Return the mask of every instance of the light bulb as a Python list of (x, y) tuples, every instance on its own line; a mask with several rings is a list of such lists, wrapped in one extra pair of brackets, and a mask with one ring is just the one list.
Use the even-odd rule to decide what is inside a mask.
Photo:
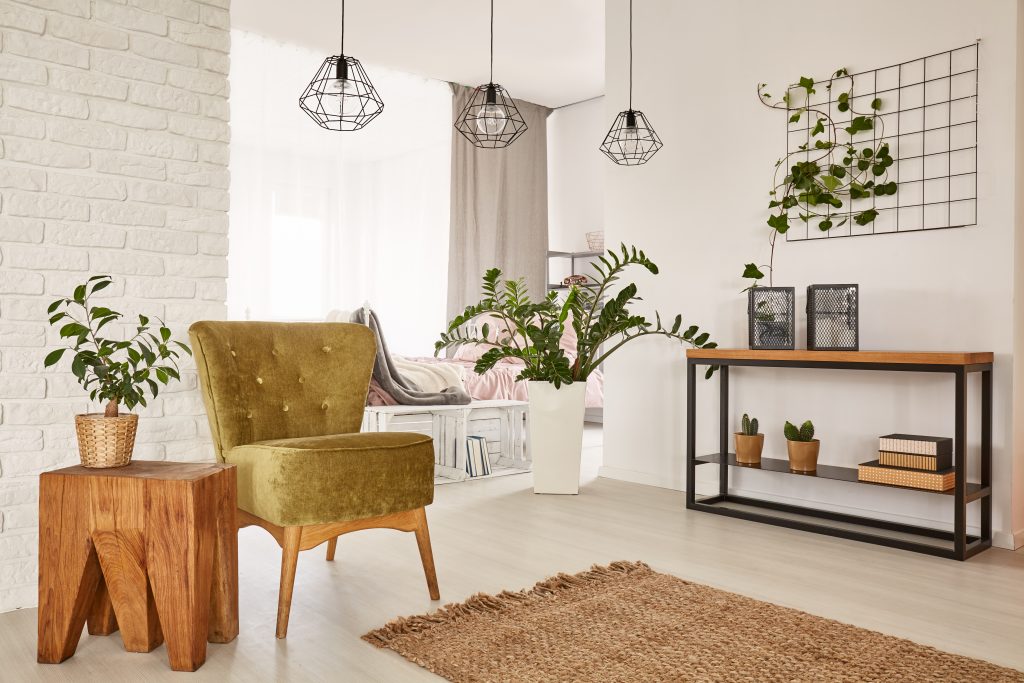
[(360, 105), (359, 101), (357, 97), (358, 91), (353, 81), (347, 78), (334, 78), (329, 80), (324, 95), (330, 98), (331, 103), (332, 113), (343, 117), (352, 113), (354, 109), (358, 109)]
[(627, 125), (623, 132), (621, 147), (625, 156), (637, 156), (639, 148), (639, 134), (636, 126)]
[(480, 110), (475, 122), (477, 130), (480, 134), (491, 136), (500, 134), (504, 129), (507, 123), (507, 115), (503, 107), (492, 102), (484, 105)]

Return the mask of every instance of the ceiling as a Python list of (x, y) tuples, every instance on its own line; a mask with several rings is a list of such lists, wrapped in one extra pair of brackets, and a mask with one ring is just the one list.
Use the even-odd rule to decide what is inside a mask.
[[(514, 97), (554, 108), (596, 97), (604, 93), (604, 0), (495, 0), (495, 81), (505, 86)], [(476, 86), (488, 81), (489, 3), (485, 0), (346, 0), (346, 53), (363, 61), (432, 78)], [(232, 3), (232, 27), (332, 54), (338, 51), (342, 0), (246, 0)]]

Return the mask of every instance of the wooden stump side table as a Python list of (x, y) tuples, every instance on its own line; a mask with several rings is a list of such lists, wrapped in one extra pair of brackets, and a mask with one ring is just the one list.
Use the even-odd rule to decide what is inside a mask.
[(123, 468), (93, 469), (77, 466), (44, 473), (40, 476), (38, 662), (56, 664), (74, 655), (85, 623), (92, 635), (107, 635), (119, 629), (126, 651), (147, 653), (166, 641), (171, 669), (192, 672), (206, 661), (206, 642), (229, 643), (238, 633), (236, 474), (234, 465), (134, 461)]

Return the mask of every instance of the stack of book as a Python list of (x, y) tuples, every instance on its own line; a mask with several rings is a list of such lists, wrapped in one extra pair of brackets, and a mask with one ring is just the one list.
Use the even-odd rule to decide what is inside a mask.
[(939, 492), (953, 489), (955, 482), (955, 473), (952, 464), (952, 440), (947, 437), (936, 437), (900, 434), (891, 434), (880, 438), (878, 459), (859, 465), (858, 480), (866, 482), (893, 485)]
[(483, 436), (469, 436), (467, 439), (467, 451), (466, 468), (467, 474), (471, 477), (485, 476), (491, 474), (490, 463), (487, 442)]

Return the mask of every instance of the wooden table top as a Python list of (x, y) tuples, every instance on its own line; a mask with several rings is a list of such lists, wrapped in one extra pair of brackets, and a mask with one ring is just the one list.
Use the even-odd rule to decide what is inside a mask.
[(48, 472), (44, 472), (42, 476), (52, 475), (117, 477), (162, 480), (167, 481), (195, 481), (235, 466), (224, 463), (191, 463), (159, 461), (134, 460), (125, 466), (114, 468), (88, 468), (81, 465), (77, 465)]
[(972, 365), (993, 363), (993, 352), (928, 352), (906, 351), (834, 351), (725, 349), (715, 348), (713, 349), (689, 349), (686, 353), (687, 358), (698, 359), (713, 359), (813, 362), (831, 362), (877, 364), (932, 365)]

